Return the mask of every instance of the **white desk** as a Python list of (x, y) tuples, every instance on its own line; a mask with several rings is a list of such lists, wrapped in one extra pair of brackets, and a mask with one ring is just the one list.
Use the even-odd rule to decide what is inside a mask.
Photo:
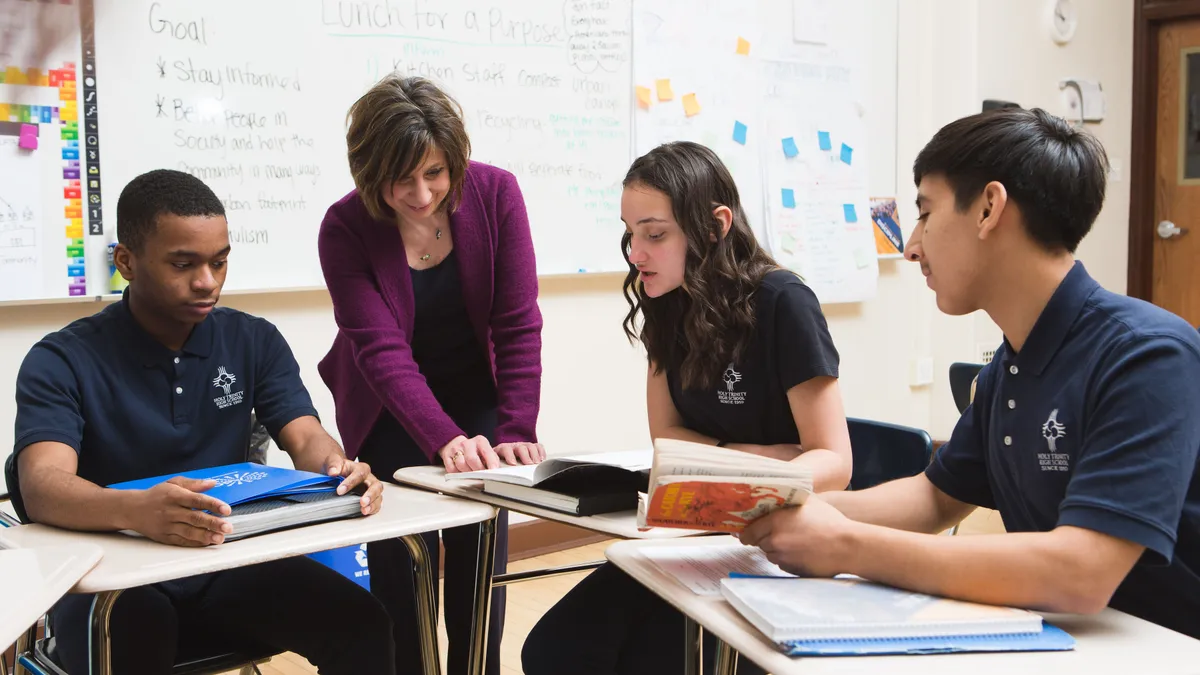
[[(469, 479), (447, 480), (444, 467), (430, 466), (401, 468), (393, 476), (397, 482), (498, 507), (624, 539), (669, 539), (709, 533), (671, 528), (654, 528), (644, 531), (637, 530), (635, 510), (588, 516), (577, 516), (482, 492), (482, 481)], [(486, 593), (478, 594), (473, 619), (473, 645), (483, 645), (486, 639), (490, 614), (491, 587), (594, 569), (606, 561), (598, 561), (510, 574), (494, 575), (483, 575), (481, 571), (494, 569), (495, 545), (494, 527), (482, 530), (477, 566), (481, 573), (477, 580), (477, 587), (486, 586)]]
[(26, 525), (0, 530), (0, 548), (28, 548), (77, 543), (93, 544), (103, 550), (103, 558), (71, 591), (98, 594), (92, 624), (94, 650), (92, 656), (94, 673), (111, 674), (108, 618), (117, 596), (125, 589), (229, 569), (356, 544), (392, 538), (402, 538), (409, 547), (418, 570), (418, 602), (423, 608), (421, 623), (426, 674), (440, 674), (440, 660), (437, 653), (435, 605), (433, 601), (437, 570), (427, 565), (427, 553), (419, 534), (426, 531), (494, 521), (495, 509), (485, 505), (385, 484), (381, 512), (368, 517), (328, 522), (290, 530), (280, 531), (204, 548), (175, 547), (119, 533), (80, 533), (39, 525)]
[(447, 480), (444, 467), (421, 466), (401, 469), (394, 476), (396, 481), (425, 489), (489, 504), (500, 508), (578, 527), (624, 539), (647, 539), (676, 538), (709, 533), (699, 531), (670, 528), (653, 528), (640, 532), (636, 525), (636, 511), (632, 510), (589, 516), (576, 516), (482, 492), (482, 481), (469, 479)]
[[(786, 657), (723, 599), (696, 595), (658, 568), (640, 553), (639, 548), (659, 543), (626, 541), (614, 544), (605, 551), (609, 560), (741, 654), (774, 675), (824, 675), (836, 673), (871, 672), (923, 675), (993, 675), (1029, 674), (1058, 675), (1073, 673), (1128, 675), (1132, 673), (1200, 673), (1200, 641), (1111, 609), (1094, 616), (1046, 614), (1046, 620), (1071, 634), (1078, 641), (1075, 650), (1067, 652), (980, 653), (908, 656), (852, 657)], [(671, 543), (680, 546), (716, 543), (730, 540), (724, 537), (714, 541), (685, 540)]]
[(55, 546), (23, 550), (0, 550), (0, 620), (0, 650), (12, 644), (99, 562), (102, 556), (102, 550), (96, 545), (79, 544)]

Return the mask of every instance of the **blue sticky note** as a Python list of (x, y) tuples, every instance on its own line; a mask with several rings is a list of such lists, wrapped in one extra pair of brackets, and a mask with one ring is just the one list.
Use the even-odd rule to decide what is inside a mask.
[(747, 134), (747, 126), (739, 121), (735, 121), (733, 133), (733, 140), (738, 143), (744, 145), (746, 144)]
[(794, 191), (791, 189), (784, 188), (782, 191), (782, 203), (784, 208), (794, 209), (796, 206)]
[(789, 158), (796, 156), (798, 153), (798, 148), (793, 137), (787, 137), (782, 139), (782, 146), (785, 156)]
[(830, 133), (826, 131), (818, 131), (818, 136), (819, 148), (823, 151), (828, 151), (832, 149)]
[(854, 204), (844, 204), (843, 207), (845, 221), (849, 223), (857, 223), (857, 218), (856, 209)]
[(840, 156), (841, 160), (848, 165), (852, 164), (852, 159), (853, 149), (849, 146), (844, 143), (841, 146), (841, 151)]

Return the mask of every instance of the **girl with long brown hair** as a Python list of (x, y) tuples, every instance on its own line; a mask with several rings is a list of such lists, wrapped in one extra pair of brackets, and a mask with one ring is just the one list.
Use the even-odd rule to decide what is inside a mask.
[[(837, 379), (839, 360), (817, 297), (796, 274), (780, 267), (756, 240), (745, 215), (733, 178), (714, 152), (693, 142), (676, 142), (659, 146), (634, 162), (623, 183), (621, 210), (626, 229), (621, 245), (630, 269), (623, 288), (631, 308), (623, 324), (629, 338), (642, 342), (648, 354), (647, 405), (651, 438), (674, 438), (715, 445), (803, 464), (812, 469), (815, 491), (842, 490), (848, 485), (851, 471), (850, 441)], [(543, 617), (527, 639), (522, 656), (526, 675), (567, 671), (581, 675), (681, 672), (683, 655), (674, 637), (682, 633), (683, 616), (611, 564), (605, 564), (580, 583)], [(751, 664), (743, 664), (739, 673), (756, 672)]]

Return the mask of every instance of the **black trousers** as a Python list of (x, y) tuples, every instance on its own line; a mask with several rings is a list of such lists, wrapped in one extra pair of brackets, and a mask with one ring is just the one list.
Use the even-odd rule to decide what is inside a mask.
[[(393, 621), (397, 674), (418, 673), (421, 666), (414, 580), (411, 556), (401, 540), (382, 540), (367, 544), (371, 590), (387, 610)], [(441, 530), (441, 541), (445, 549), (443, 585), (445, 594), (444, 613), (449, 649), (446, 658), (448, 675), (466, 674), (469, 657), (479, 526), (471, 525)], [(397, 469), (429, 464), (429, 459), (394, 417), (385, 411), (360, 450), (358, 458), (370, 464), (373, 475), (390, 480)], [(492, 400), (479, 404), (446, 405), (446, 411), (469, 437), (483, 435), (495, 444), (496, 410)], [(500, 649), (505, 611), (505, 588), (493, 590), (488, 632), (487, 675), (500, 675)], [(501, 510), (496, 521), (496, 552), (493, 573), (498, 574), (505, 572), (508, 558), (507, 511)], [(436, 569), (440, 562), (438, 531), (422, 533), (430, 557), (429, 564)], [(441, 460), (435, 457), (434, 462), (441, 466)]]
[[(607, 563), (587, 576), (542, 617), (530, 633), (522, 649), (522, 664), (525, 675), (666, 675), (683, 672), (685, 660), (685, 616), (611, 563)], [(712, 673), (715, 654), (715, 638), (705, 631), (703, 647), (704, 672)], [(741, 657), (737, 671), (738, 675), (762, 675), (765, 671)]]
[[(335, 571), (309, 558), (296, 557), (124, 591), (115, 601), (110, 621), (113, 672), (141, 675), (168, 675), (177, 661), (263, 647), (298, 653), (314, 664), (322, 675), (350, 675), (354, 673), (396, 673), (390, 620), (382, 605), (365, 590)], [(89, 614), (93, 595), (68, 595), (55, 606), (50, 615), (58, 661), (70, 675), (89, 674)]]

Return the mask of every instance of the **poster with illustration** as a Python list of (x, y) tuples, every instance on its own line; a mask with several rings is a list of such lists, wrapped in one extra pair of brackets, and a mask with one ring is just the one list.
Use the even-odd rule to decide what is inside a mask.
[(871, 198), (871, 217), (875, 226), (874, 233), (877, 254), (881, 257), (901, 257), (904, 250), (903, 235), (899, 222), (897, 202), (893, 196), (885, 198)]

